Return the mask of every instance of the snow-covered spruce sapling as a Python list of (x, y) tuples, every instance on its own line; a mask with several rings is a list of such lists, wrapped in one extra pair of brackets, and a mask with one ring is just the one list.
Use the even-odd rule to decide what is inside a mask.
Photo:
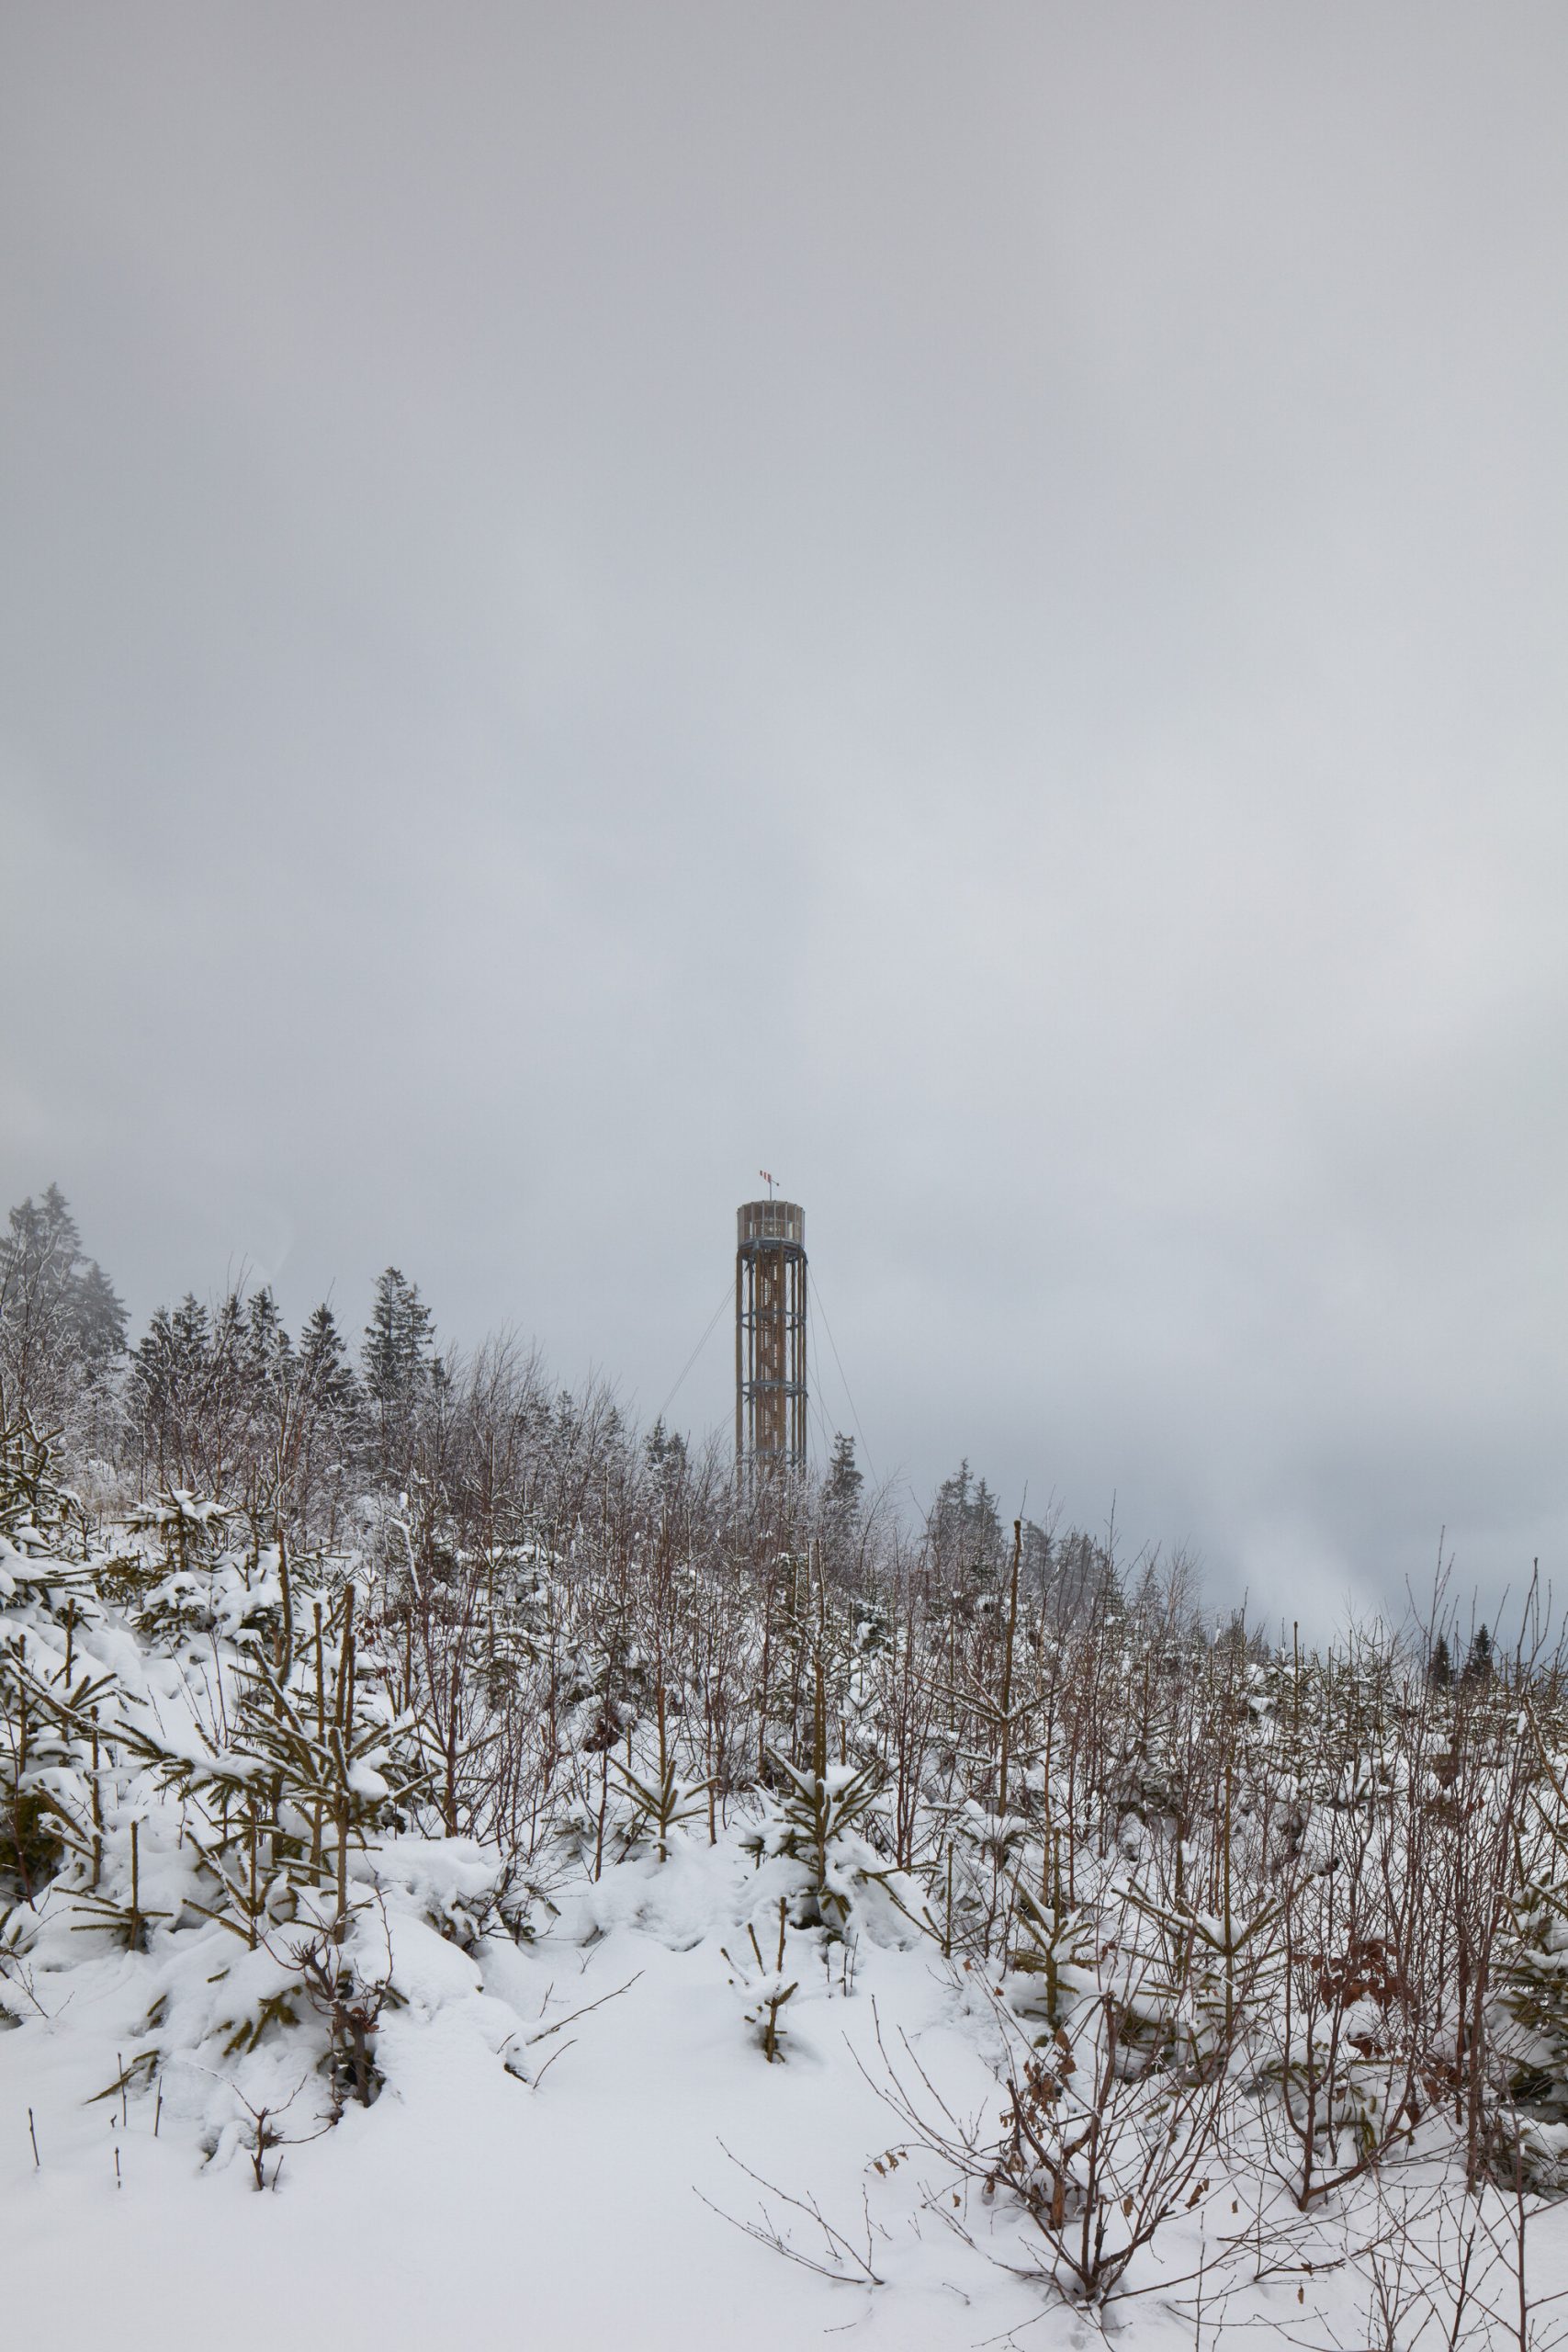
[(1054, 1843), (1052, 1861), (1041, 1895), (1032, 1894), (1019, 1876), (1013, 1890), (1013, 1941), (1010, 1955), (1012, 1972), (1005, 1987), (1011, 2007), (1021, 2015), (1043, 2019), (1048, 2040), (1065, 2022), (1077, 2003), (1097, 1992), (1097, 1940), (1093, 1918), (1065, 1894), (1058, 1846)]
[(95, 1885), (101, 1854), (102, 1806), (97, 1773), (96, 1711), (114, 1689), (114, 1677), (77, 1650), (77, 1634), (103, 1619), (86, 1565), (65, 1562), (41, 1551), (36, 1524), (13, 1521), (11, 1536), (0, 1536), (0, 1916), (10, 1902), (29, 1903), (75, 1853)]
[[(333, 2120), (351, 2099), (368, 2107), (378, 2095), (382, 2080), (376, 2056), (377, 2033), (383, 2012), (403, 2005), (391, 1978), (391, 1951), (385, 1909), (377, 1894), (355, 1902), (344, 1920), (322, 1906), (325, 1916), (313, 1923), (303, 1915), (288, 1925), (276, 1927), (230, 1971), (220, 1970), (212, 1981), (224, 1985), (213, 2007), (210, 2038), (226, 2062), (245, 2056), (276, 2031), (299, 2030), (312, 2014), (326, 2030), (317, 2062), (329, 2081)], [(151, 2031), (162, 2021), (156, 2016), (148, 2022)]]
[(988, 1955), (999, 1929), (1005, 1939), (1013, 1877), (1025, 1852), (1034, 1841), (1030, 1824), (1018, 1814), (995, 1815), (971, 1796), (942, 1806), (946, 1931), (943, 1949), (948, 1957), (961, 1945), (974, 1956)]
[[(1015, 1702), (1014, 1688), (1019, 1630), (1022, 1521), (1014, 1521), (1006, 1608), (995, 1618), (1000, 1634), (999, 1657), (989, 1642), (977, 1654), (962, 1681), (950, 1680), (945, 1694), (964, 1717), (979, 1727), (978, 1745), (964, 1742), (964, 1761), (980, 1774), (987, 1792), (995, 1793), (993, 1808), (975, 1807), (1000, 1826), (1010, 1818), (1010, 1775), (1024, 1758), (1020, 1754), (1024, 1730), (1037, 1704), (1036, 1693), (1030, 1691), (1021, 1703)], [(1011, 1858), (1005, 1853), (995, 1858), (998, 1873)]]
[(236, 1512), (215, 1499), (175, 1487), (131, 1512), (126, 1525), (144, 1548), (155, 1544), (162, 1556), (159, 1563), (147, 1562), (141, 1574), (130, 1573), (126, 1598), (134, 1601), (134, 1623), (140, 1635), (166, 1646), (209, 1632), (214, 1622), (212, 1587), (222, 1556), (224, 1532)]
[(627, 1850), (644, 1836), (651, 1837), (659, 1862), (667, 1860), (671, 1833), (690, 1821), (707, 1817), (709, 1781), (685, 1781), (677, 1773), (673, 1757), (668, 1758), (656, 1781), (646, 1779), (617, 1758), (606, 1758), (610, 1770), (614, 1770), (630, 1800), (630, 1812), (624, 1834)]
[(1176, 2033), (1176, 2047), (1190, 2064), (1226, 2064), (1253, 2013), (1272, 1999), (1286, 1963), (1272, 1934), (1283, 1917), (1284, 1901), (1275, 1900), (1243, 1917), (1233, 1901), (1231, 1872), (1225, 1869), (1221, 1911), (1212, 1915), (1176, 1899), (1162, 1901), (1130, 1883), (1124, 1889), (1125, 1901), (1159, 1932), (1162, 1947), (1156, 2004), (1161, 2030)]
[(88, 1520), (80, 1495), (60, 1476), (60, 1430), (40, 1430), (26, 1409), (8, 1416), (0, 1406), (0, 1541), (25, 1554), (44, 1549), (53, 1559), (82, 1562), (88, 1552)]
[(1568, 1887), (1541, 1878), (1526, 1884), (1515, 1905), (1501, 2005), (1516, 2030), (1509, 2088), (1516, 2113), (1517, 2143), (1528, 2185), (1540, 2192), (1560, 2192), (1568, 2183)]
[(0, 1705), (4, 1706), (5, 1748), (0, 1753), (0, 1915), (14, 1903), (29, 1904), (59, 1867), (64, 1849), (55, 1809), (48, 1792), (47, 1779), (55, 1760), (49, 1731), (38, 1721), (27, 1689), (4, 1690), (6, 1660), (0, 1656)]
[[(118, 1727), (119, 1744), (180, 1806), (184, 1847), (199, 1865), (186, 1904), (231, 1932), (246, 1950), (210, 1981), (220, 1984), (207, 2031), (224, 2062), (244, 2054), (275, 2031), (299, 2027), (314, 2010), (328, 2028), (323, 2057), (337, 2098), (375, 2097), (375, 2030), (391, 1994), (389, 1972), (370, 1951), (362, 1930), (368, 1899), (353, 1892), (351, 1856), (403, 1819), (403, 1809), (427, 1796), (431, 1781), (426, 1739), (420, 1724), (393, 1713), (373, 1663), (362, 1668), (355, 1636), (355, 1590), (351, 1583), (335, 1595), (313, 1595), (301, 1624), (285, 1566), (282, 1608), (270, 1651), (254, 1641), (229, 1653), (228, 1698), (221, 1712), (171, 1732), (152, 1708), (128, 1705)], [(107, 1924), (118, 1884), (98, 1903)], [(134, 1887), (134, 1856), (130, 1914), (146, 1914)]]
[(1517, 2163), (1529, 2188), (1559, 2195), (1568, 2185), (1568, 1775), (1532, 1722), (1531, 1729), (1548, 1795), (1532, 1792), (1529, 1817), (1516, 1832), (1517, 1892), (1512, 1900), (1501, 1965), (1500, 2007), (1512, 2030), (1508, 2037), (1508, 2108)]
[(784, 1856), (798, 1865), (800, 1879), (795, 1899), (794, 1925), (821, 1928), (833, 1937), (842, 1935), (857, 1894), (875, 1884), (885, 1887), (894, 1873), (862, 1835), (882, 1787), (883, 1773), (879, 1760), (807, 1770), (772, 1755), (769, 1763), (778, 1786), (769, 1797), (764, 1820), (740, 1842), (760, 1860)]
[(758, 1973), (753, 1977), (721, 1946), (722, 1956), (736, 1973), (730, 1981), (738, 1984), (749, 2005), (745, 2020), (756, 2028), (764, 2056), (770, 2064), (783, 2062), (781, 2013), (798, 1988), (798, 1980), (785, 1982), (785, 1949), (788, 1899), (781, 1896), (778, 1905), (778, 1941), (774, 1963), (771, 1970), (764, 1959), (753, 1924), (749, 1923), (747, 1932)]
[(103, 1932), (132, 1952), (146, 1952), (151, 1927), (172, 1915), (144, 1905), (141, 1899), (141, 1823), (133, 1818), (129, 1824), (127, 1869), (108, 1883), (107, 1891), (100, 1887), (75, 1894), (73, 1907), (89, 1916), (73, 1925), (72, 1933)]
[[(329, 1895), (339, 1939), (348, 1915), (350, 1851), (431, 1789), (431, 1759), (426, 1734), (415, 1718), (397, 1715), (375, 1677), (361, 1670), (355, 1635), (355, 1588), (349, 1582), (335, 1598), (312, 1597), (308, 1626), (298, 1627), (286, 1577), (283, 1622), (270, 1659), (260, 1648), (248, 1651), (238, 1664), (239, 1690), (226, 1740), (220, 1726), (198, 1725), (198, 1744), (172, 1745), (151, 1713), (141, 1710), (121, 1727), (127, 1743), (192, 1810), (191, 1837), (221, 1893), (211, 1911), (254, 1948), (265, 1921), (297, 1917), (305, 1895)], [(321, 1917), (319, 1899), (302, 1906), (312, 1922)]]

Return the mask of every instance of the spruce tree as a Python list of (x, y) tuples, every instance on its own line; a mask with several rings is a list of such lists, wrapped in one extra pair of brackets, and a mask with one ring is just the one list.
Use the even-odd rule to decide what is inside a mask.
[(79, 1229), (62, 1193), (51, 1183), (39, 1203), (28, 1198), (9, 1212), (7, 1231), (0, 1238), (0, 1381), (12, 1408), (47, 1417), (64, 1415), (80, 1387), (100, 1382), (125, 1347), (125, 1312), (101, 1266), (84, 1258)]
[(73, 1309), (76, 1343), (85, 1376), (94, 1385), (101, 1383), (126, 1351), (127, 1312), (99, 1262), (90, 1260), (75, 1283)]
[(183, 1396), (198, 1395), (209, 1374), (213, 1330), (208, 1310), (193, 1293), (186, 1293), (170, 1320), (173, 1374)]
[(131, 1405), (141, 1425), (144, 1447), (152, 1452), (156, 1447), (156, 1436), (174, 1402), (175, 1346), (170, 1313), (161, 1306), (153, 1314), (147, 1331), (134, 1352), (129, 1384)]
[(993, 1572), (999, 1566), (1004, 1544), (997, 1500), (984, 1477), (974, 1479), (966, 1457), (956, 1473), (940, 1485), (928, 1521), (928, 1535), (942, 1573)]
[(270, 1287), (264, 1286), (252, 1294), (246, 1305), (244, 1354), (247, 1379), (257, 1395), (269, 1395), (288, 1386), (293, 1369), (293, 1346)]
[(144, 1464), (156, 1470), (160, 1483), (177, 1486), (190, 1482), (201, 1414), (206, 1404), (212, 1374), (210, 1319), (195, 1295), (188, 1292), (176, 1309), (157, 1308), (134, 1354), (129, 1378), (129, 1401), (140, 1435)]
[(359, 1389), (331, 1306), (323, 1303), (316, 1308), (301, 1329), (297, 1363), (297, 1378), (299, 1391), (314, 1409), (324, 1414), (348, 1416), (358, 1402)]
[(681, 1433), (668, 1430), (661, 1416), (656, 1421), (644, 1442), (644, 1450), (649, 1467), (660, 1486), (678, 1484), (685, 1470), (687, 1463), (687, 1447), (685, 1439)]
[(1468, 1686), (1489, 1682), (1495, 1672), (1494, 1646), (1487, 1626), (1483, 1623), (1472, 1640), (1462, 1673), (1462, 1679)]
[(323, 1302), (305, 1323), (290, 1369), (291, 1425), (293, 1439), (293, 1498), (301, 1530), (309, 1536), (335, 1526), (338, 1509), (348, 1500), (350, 1468), (360, 1434), (361, 1394), (331, 1308)]
[(409, 1282), (396, 1267), (388, 1267), (378, 1279), (371, 1316), (365, 1332), (362, 1351), (366, 1393), (373, 1402), (381, 1407), (411, 1405), (432, 1380), (434, 1363), (434, 1320), (415, 1284)]
[(1518, 1883), (1510, 1902), (1509, 1931), (1504, 1936), (1498, 1974), (1503, 2006), (1517, 2031), (1506, 2054), (1511, 2067), (1507, 2088), (1517, 2120), (1517, 2151), (1529, 2187), (1558, 2195), (1568, 2186), (1568, 1788), (1561, 1758), (1541, 1748), (1545, 1789), (1537, 1789), (1515, 1838)]
[(852, 1436), (836, 1432), (824, 1488), (824, 1505), (830, 1515), (844, 1519), (852, 1517), (857, 1510), (863, 1479), (855, 1459), (855, 1442)]
[(434, 1321), (417, 1289), (396, 1267), (388, 1267), (378, 1279), (371, 1316), (361, 1345), (365, 1391), (376, 1415), (376, 1466), (380, 1476), (401, 1485), (408, 1476), (411, 1449), (418, 1409), (440, 1383), (444, 1372), (435, 1354)]

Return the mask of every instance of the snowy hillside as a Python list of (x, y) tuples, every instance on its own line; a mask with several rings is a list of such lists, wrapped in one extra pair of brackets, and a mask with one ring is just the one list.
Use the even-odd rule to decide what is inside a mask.
[(1140, 2343), (1551, 2344), (1568, 2253), (1560, 2208), (1568, 2099), (1559, 1680), (1541, 1660), (1416, 1666), (1386, 1643), (1306, 1660), (1110, 1595), (1065, 1619), (1021, 1558), (970, 1563), (955, 1582), (839, 1566), (820, 1533), (730, 1518), (716, 1553), (680, 1459), (558, 1521), (476, 1545), (431, 1491), (364, 1496), (335, 1544), (297, 1548), (241, 1507), (179, 1490), (93, 1513), (32, 1430), (16, 1424), (0, 1464), (0, 1673), (5, 1709), (0, 2165), (12, 2248), (7, 2307), (28, 2342), (274, 2345), (283, 2324), (320, 2339), (400, 2347), (524, 2328), (538, 2343), (795, 2346), (829, 2333), (932, 2348), (1123, 2332)]

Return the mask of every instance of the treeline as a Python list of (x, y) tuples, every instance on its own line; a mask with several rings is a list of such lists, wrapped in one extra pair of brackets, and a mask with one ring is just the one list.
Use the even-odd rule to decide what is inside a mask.
[[(12, 1209), (0, 1248), (0, 1419), (62, 1432), (70, 1457), (109, 1472), (138, 1498), (174, 1489), (220, 1497), (244, 1508), (264, 1542), (280, 1532), (305, 1547), (336, 1543), (359, 1496), (380, 1490), (440, 1492), (459, 1512), (557, 1530), (580, 1511), (587, 1485), (625, 1497), (644, 1481), (665, 1498), (678, 1484), (724, 1542), (735, 1542), (750, 1509), (721, 1445), (698, 1448), (661, 1422), (637, 1432), (605, 1384), (579, 1394), (556, 1385), (535, 1352), (504, 1337), (467, 1352), (443, 1340), (418, 1285), (391, 1265), (378, 1279), (369, 1317), (355, 1345), (324, 1301), (291, 1336), (269, 1285), (233, 1289), (210, 1305), (193, 1293), (159, 1310), (133, 1345), (125, 1308), (103, 1267), (87, 1258), (68, 1203), (55, 1186)], [(998, 1497), (965, 1460), (938, 1488), (930, 1511), (913, 1531), (898, 1523), (886, 1497), (868, 1498), (852, 1436), (839, 1432), (818, 1476), (791, 1487), (788, 1514), (806, 1522), (837, 1574), (902, 1562), (913, 1542), (935, 1576), (1000, 1575), (1011, 1538)], [(1047, 1530), (1026, 1517), (1021, 1532), (1025, 1582), (1053, 1590), (1055, 1613), (1066, 1619), (1125, 1603), (1195, 1606), (1197, 1588), (1187, 1563), (1140, 1560), (1128, 1577), (1107, 1543), (1080, 1530)], [(771, 1539), (777, 1496), (762, 1514)]]

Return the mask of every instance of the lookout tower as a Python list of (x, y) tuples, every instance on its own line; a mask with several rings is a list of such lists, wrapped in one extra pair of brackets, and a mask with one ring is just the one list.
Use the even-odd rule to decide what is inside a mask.
[(807, 1257), (804, 1243), (804, 1214), (800, 1205), (773, 1197), (742, 1204), (739, 1211), (736, 1280), (736, 1452), (740, 1468), (763, 1476), (776, 1470), (804, 1471), (807, 1462)]

